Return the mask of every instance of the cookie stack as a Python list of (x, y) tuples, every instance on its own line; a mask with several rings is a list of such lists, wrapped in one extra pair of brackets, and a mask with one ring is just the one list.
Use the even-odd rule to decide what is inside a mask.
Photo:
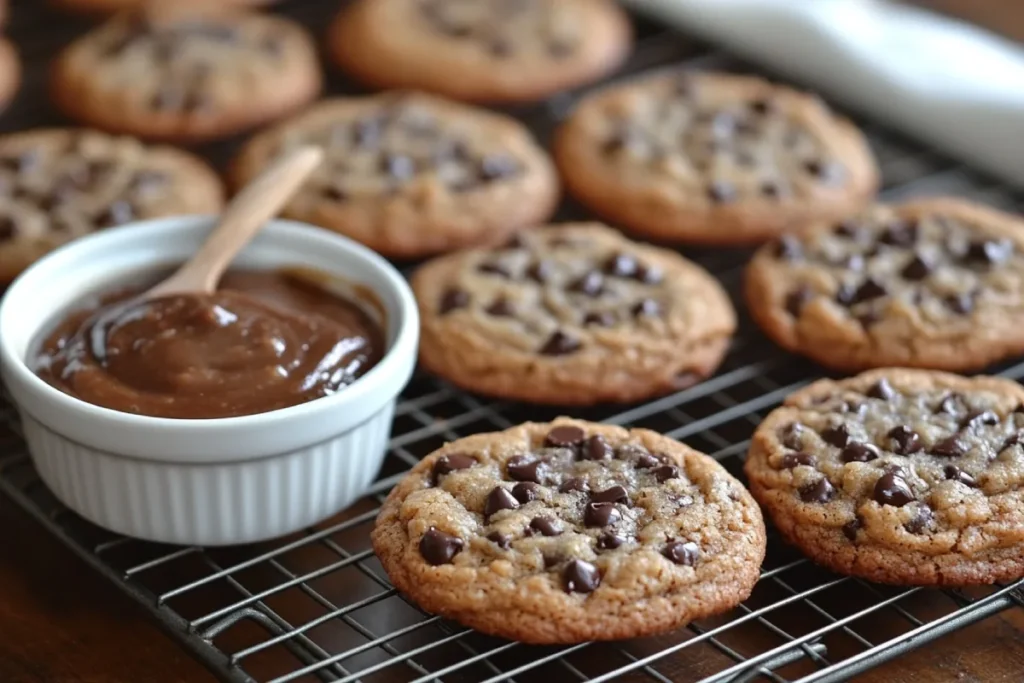
[[(1018, 218), (949, 198), (878, 206), (879, 171), (863, 133), (815, 96), (754, 77), (673, 69), (634, 77), (583, 96), (553, 136), (551, 156), (520, 121), (482, 105), (527, 107), (547, 97), (588, 86), (620, 68), (631, 50), (631, 22), (611, 0), (354, 0), (327, 28), (327, 56), (341, 70), (379, 93), (316, 100), (324, 86), (314, 41), (304, 29), (280, 17), (241, 7), (246, 2), (145, 4), (134, 0), (61, 0), (61, 5), (101, 10), (130, 6), (69, 46), (54, 63), (53, 100), (68, 117), (103, 131), (48, 130), (0, 137), (0, 278), (9, 279), (53, 246), (94, 229), (167, 213), (218, 211), (223, 198), (219, 179), (195, 156), (151, 142), (195, 144), (262, 128), (240, 146), (229, 167), (228, 185), (239, 188), (285, 151), (310, 142), (324, 147), (326, 160), (286, 209), (286, 215), (346, 235), (395, 260), (430, 259), (411, 276), (422, 320), (421, 368), (465, 390), (503, 399), (567, 407), (643, 401), (686, 389), (712, 376), (727, 355), (738, 322), (732, 301), (714, 276), (669, 247), (759, 247), (747, 267), (744, 296), (752, 318), (777, 345), (838, 371), (871, 371), (851, 379), (819, 382), (791, 396), (755, 432), (746, 466), (752, 494), (710, 458), (659, 434), (563, 418), (454, 441), (426, 458), (389, 494), (372, 535), (375, 551), (395, 585), (425, 608), (488, 633), (528, 642), (562, 643), (652, 635), (731, 608), (751, 594), (765, 550), (766, 532), (757, 499), (784, 538), (833, 571), (901, 585), (969, 585), (1024, 577), (1024, 546), (1016, 504), (1024, 485), (1024, 391), (1011, 382), (939, 372), (974, 370), (1024, 352), (1024, 227)], [(594, 217), (550, 226), (563, 186)], [(0, 101), (8, 74), (0, 44)]]

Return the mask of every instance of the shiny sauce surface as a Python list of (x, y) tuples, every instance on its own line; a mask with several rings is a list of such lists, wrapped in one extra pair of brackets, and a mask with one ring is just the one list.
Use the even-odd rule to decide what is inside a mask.
[(378, 363), (385, 349), (382, 327), (359, 305), (285, 271), (231, 271), (223, 279), (219, 290), (211, 295), (183, 295), (142, 302), (134, 298), (147, 287), (127, 289), (101, 298), (95, 305), (71, 313), (34, 349), (29, 361), (35, 373), (58, 389), (87, 402), (119, 411), (166, 418), (220, 418), (263, 413), (311, 401), (340, 391)]

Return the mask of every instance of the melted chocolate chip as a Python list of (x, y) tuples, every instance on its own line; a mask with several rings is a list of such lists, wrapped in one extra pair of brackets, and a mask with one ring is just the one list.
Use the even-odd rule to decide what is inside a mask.
[(823, 477), (814, 483), (806, 485), (800, 488), (798, 492), (802, 501), (808, 503), (826, 503), (834, 497), (835, 491), (829, 480)]
[(728, 203), (734, 201), (737, 195), (737, 189), (732, 183), (722, 180), (716, 180), (709, 185), (707, 189), (707, 194), (710, 200), (714, 203)]
[(888, 433), (889, 438), (892, 439), (893, 444), (892, 451), (899, 455), (909, 455), (923, 450), (923, 444), (919, 435), (907, 425), (899, 425), (892, 428)]
[(543, 461), (530, 458), (526, 456), (515, 456), (508, 461), (506, 468), (509, 477), (514, 480), (519, 481), (526, 481), (540, 484), (540, 468), (544, 465)]
[(963, 402), (963, 398), (958, 394), (953, 393), (947, 396), (942, 399), (936, 408), (934, 412), (938, 414), (945, 414), (954, 415), (958, 413)]
[(551, 429), (547, 435), (545, 441), (545, 445), (551, 447), (575, 447), (582, 443), (586, 437), (585, 432), (579, 427), (568, 425), (563, 425)]
[(470, 296), (466, 291), (455, 288), (449, 288), (443, 295), (439, 304), (439, 312), (443, 315), (455, 310), (467, 307), (470, 301)]
[(654, 469), (652, 473), (654, 474), (658, 482), (659, 483), (663, 483), (668, 480), (678, 478), (679, 476), (679, 469), (672, 465), (664, 465)]
[(1004, 261), (1009, 257), (1013, 250), (1013, 243), (1006, 239), (998, 240), (984, 240), (970, 243), (964, 258), (968, 261), (990, 265), (998, 264)]
[(594, 297), (601, 295), (604, 289), (604, 279), (601, 273), (596, 271), (589, 271), (583, 275), (570, 285), (570, 291), (581, 293), (587, 296)]
[(920, 254), (916, 254), (900, 273), (905, 279), (915, 281), (923, 280), (931, 274), (933, 270), (932, 264)]
[(792, 469), (798, 466), (814, 466), (816, 463), (816, 458), (811, 454), (804, 452), (796, 452), (784, 454), (780, 464), (782, 469)]
[(832, 184), (836, 183), (842, 179), (844, 175), (844, 167), (837, 162), (824, 160), (810, 160), (804, 163), (804, 168), (808, 174), (814, 176), (821, 182), (825, 184)]
[(600, 573), (594, 565), (578, 559), (574, 559), (567, 564), (562, 573), (563, 584), (566, 592), (591, 593), (600, 585)]
[(604, 460), (613, 457), (613, 449), (601, 435), (593, 435), (585, 441), (580, 454), (583, 459), (590, 460)]
[(802, 446), (802, 441), (801, 437), (806, 428), (799, 422), (789, 424), (782, 428), (779, 433), (779, 438), (785, 447), (795, 450), (799, 450)]
[(699, 548), (697, 544), (693, 542), (674, 541), (667, 544), (662, 550), (662, 554), (675, 564), (683, 566), (695, 566), (699, 555)]
[(929, 452), (934, 455), (941, 457), (959, 457), (965, 454), (966, 450), (958, 435), (953, 435), (940, 441), (933, 445)]
[(631, 310), (632, 314), (636, 317), (657, 317), (661, 312), (661, 306), (655, 299), (645, 298), (635, 304)]
[(896, 396), (896, 392), (892, 387), (886, 378), (882, 378), (868, 389), (866, 393), (867, 397), (888, 401)]
[(644, 284), (653, 285), (659, 284), (663, 279), (663, 274), (661, 270), (655, 266), (642, 264), (639, 264), (634, 279)]
[(584, 516), (584, 524), (588, 527), (604, 527), (612, 525), (621, 520), (622, 516), (615, 504), (610, 502), (592, 502), (585, 505)]
[(751, 101), (748, 105), (750, 110), (754, 113), (761, 116), (778, 112), (778, 106), (775, 101), (766, 98), (762, 98)]
[(499, 297), (484, 310), (490, 315), (497, 317), (513, 317), (515, 314), (515, 307), (504, 297)]
[(469, 455), (461, 453), (454, 453), (440, 457), (434, 464), (432, 472), (435, 482), (441, 477), (455, 471), (469, 468), (477, 464), (477, 461)]
[(974, 477), (961, 469), (953, 465), (948, 465), (944, 467), (943, 473), (946, 479), (960, 482), (970, 487), (978, 487), (978, 482)]
[(934, 518), (931, 508), (922, 505), (916, 512), (914, 516), (906, 523), (905, 528), (910, 533), (918, 534), (925, 530), (932, 522)]
[(627, 540), (611, 532), (607, 532), (598, 537), (597, 542), (597, 548), (603, 550), (611, 550), (619, 547)]
[(845, 537), (851, 542), (855, 542), (857, 537), (857, 533), (863, 525), (859, 518), (856, 518), (847, 523), (842, 527), (842, 531)]
[(812, 289), (805, 285), (803, 285), (788, 294), (785, 300), (785, 307), (788, 313), (794, 317), (799, 317), (805, 305), (814, 298), (814, 293)]
[(832, 231), (834, 235), (848, 239), (857, 242), (863, 241), (869, 233), (863, 225), (852, 219), (847, 219), (835, 225)]
[(574, 492), (587, 492), (589, 488), (584, 480), (580, 478), (573, 477), (566, 480), (560, 485), (558, 490), (563, 493)]
[(582, 345), (578, 340), (560, 331), (555, 331), (548, 339), (539, 350), (541, 354), (550, 356), (567, 355), (578, 351)]
[(631, 255), (623, 253), (619, 253), (610, 257), (604, 265), (604, 270), (607, 274), (618, 277), (630, 278), (635, 277), (638, 271), (638, 264), (636, 259)]
[(782, 188), (776, 181), (763, 181), (759, 188), (762, 195), (769, 198), (779, 198), (782, 194)]
[(479, 272), (497, 276), (503, 278), (508, 279), (512, 279), (512, 274), (503, 264), (496, 262), (483, 262), (477, 267), (477, 271)]
[(999, 417), (994, 413), (990, 411), (977, 411), (970, 414), (962, 423), (961, 428), (966, 430), (978, 428), (982, 426), (992, 426), (999, 423)]
[(494, 514), (502, 510), (511, 509), (518, 509), (519, 503), (513, 495), (506, 489), (499, 486), (492, 489), (485, 500), (484, 511), (485, 518), (489, 518)]
[(519, 171), (519, 165), (517, 161), (509, 156), (501, 154), (485, 155), (479, 162), (477, 170), (479, 177), (486, 181), (491, 181), (508, 178), (516, 175)]
[(108, 227), (120, 225), (131, 222), (135, 217), (135, 211), (131, 204), (122, 200), (116, 200), (109, 205), (96, 219), (96, 225), (100, 227)]
[(629, 499), (627, 490), (622, 485), (616, 485), (602, 491), (592, 493), (591, 500), (598, 503), (621, 503), (629, 506)]
[(803, 256), (803, 245), (799, 239), (791, 235), (784, 235), (777, 240), (774, 249), (774, 254), (779, 260), (792, 261), (797, 260)]
[(900, 475), (899, 471), (890, 471), (883, 474), (876, 482), (873, 493), (874, 500), (880, 504), (901, 507), (917, 499), (906, 480)]
[(837, 301), (842, 304), (850, 306), (869, 301), (879, 298), (888, 294), (888, 288), (869, 275), (860, 285), (855, 288), (847, 286), (843, 286), (837, 294)]
[(18, 229), (15, 220), (10, 216), (0, 216), (0, 241), (11, 241), (18, 233)]
[(532, 263), (525, 271), (527, 277), (539, 283), (546, 283), (550, 278), (553, 273), (554, 268), (550, 262), (542, 260)]
[(841, 453), (841, 457), (844, 463), (857, 462), (868, 462), (876, 459), (880, 457), (881, 453), (878, 448), (871, 444), (853, 441), (846, 446)]
[(973, 294), (969, 293), (963, 293), (961, 294), (947, 295), (943, 300), (944, 305), (954, 312), (963, 315), (971, 313), (975, 306), (975, 298)]
[(839, 425), (827, 428), (821, 431), (821, 437), (828, 443), (833, 446), (840, 448), (844, 448), (851, 440), (851, 435), (848, 428), (844, 423)]
[(1013, 446), (1024, 444), (1024, 432), (1018, 432), (1010, 436), (1005, 440), (1000, 448), (1000, 452)]
[(562, 525), (558, 520), (551, 517), (534, 517), (530, 523), (530, 527), (531, 532), (538, 532), (544, 536), (548, 537), (557, 536), (563, 533), (564, 529)]
[(486, 537), (487, 539), (495, 543), (500, 549), (507, 550), (510, 548), (511, 538), (505, 534), (496, 531), (489, 533)]
[(540, 488), (538, 484), (529, 481), (516, 484), (512, 489), (512, 494), (520, 504), (525, 504), (537, 499)]
[(464, 542), (459, 538), (431, 527), (422, 537), (419, 546), (420, 553), (426, 562), (431, 565), (436, 566), (450, 563), (456, 554), (462, 550)]
[(636, 467), (642, 469), (654, 468), (662, 464), (662, 461), (657, 458), (653, 455), (649, 453), (644, 452), (639, 454), (638, 455), (636, 461)]
[(884, 244), (893, 246), (906, 247), (912, 246), (916, 241), (918, 233), (918, 227), (916, 223), (908, 221), (896, 220), (888, 225), (882, 232), (878, 240)]

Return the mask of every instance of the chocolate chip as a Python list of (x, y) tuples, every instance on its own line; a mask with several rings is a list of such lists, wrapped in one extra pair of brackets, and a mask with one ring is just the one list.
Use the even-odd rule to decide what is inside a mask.
[(563, 493), (574, 492), (587, 492), (589, 489), (586, 482), (582, 479), (573, 477), (566, 480), (559, 486), (559, 491)]
[(527, 277), (539, 283), (546, 283), (550, 278), (553, 273), (554, 268), (550, 261), (542, 261), (533, 262), (525, 271)]
[(868, 233), (865, 227), (854, 219), (847, 219), (835, 225), (833, 229), (833, 234), (857, 242), (865, 241), (864, 240)]
[(805, 305), (814, 298), (814, 293), (812, 289), (805, 285), (803, 285), (788, 294), (785, 300), (785, 307), (788, 313), (794, 317), (799, 317)]
[(990, 411), (974, 411), (962, 422), (961, 429), (975, 429), (982, 426), (991, 426), (999, 423), (999, 417), (994, 413)]
[(827, 428), (821, 431), (821, 438), (831, 445), (840, 448), (844, 448), (851, 440), (851, 434), (848, 427), (844, 423), (839, 425)]
[(998, 240), (986, 240), (971, 242), (965, 255), (965, 259), (968, 261), (992, 265), (1000, 263), (1004, 261), (1009, 257), (1013, 250), (1013, 244), (1007, 239), (1000, 239)]
[(130, 222), (134, 219), (134, 209), (128, 202), (121, 200), (116, 200), (109, 205), (104, 212), (102, 212), (96, 221), (97, 226), (102, 227), (107, 227), (121, 225)]
[(699, 555), (699, 548), (697, 544), (693, 542), (674, 541), (667, 544), (662, 550), (663, 555), (675, 564), (683, 566), (695, 566)]
[(451, 563), (454, 556), (462, 550), (464, 542), (459, 538), (431, 527), (421, 538), (419, 546), (420, 553), (428, 564), (435, 566)]
[(914, 517), (909, 520), (905, 526), (906, 530), (911, 533), (917, 534), (922, 532), (930, 525), (934, 518), (931, 508), (922, 505), (916, 512)]
[(591, 311), (586, 314), (583, 319), (583, 324), (586, 326), (611, 327), (615, 325), (615, 317), (611, 312), (605, 311)]
[(1005, 440), (1000, 448), (1000, 452), (1013, 446), (1024, 444), (1024, 432), (1018, 432), (1010, 436)]
[(582, 443), (586, 437), (584, 430), (578, 427), (569, 425), (563, 425), (551, 429), (547, 435), (545, 441), (545, 445), (551, 447), (575, 447)]
[(534, 532), (538, 532), (547, 537), (557, 536), (563, 533), (564, 529), (561, 523), (556, 519), (549, 517), (534, 517), (530, 523), (530, 530)]
[(559, 553), (542, 553), (543, 561), (545, 569), (550, 569), (560, 564), (565, 560), (564, 556)]
[(962, 404), (963, 400), (959, 394), (953, 393), (943, 398), (938, 405), (934, 412), (938, 414), (947, 414), (954, 415), (958, 413)]
[(439, 304), (439, 312), (443, 315), (455, 310), (467, 307), (470, 301), (470, 296), (466, 291), (455, 288), (449, 288), (443, 295)]
[(383, 133), (384, 121), (383, 117), (379, 115), (373, 115), (356, 120), (352, 126), (352, 144), (358, 149), (367, 149), (377, 147), (381, 138)]
[(919, 435), (907, 425), (899, 425), (894, 427), (888, 432), (888, 436), (893, 442), (893, 452), (899, 455), (909, 455), (923, 450), (923, 444)]
[(636, 467), (642, 469), (647, 469), (659, 466), (663, 462), (651, 454), (646, 452), (638, 454), (636, 462)]
[(387, 153), (380, 159), (380, 171), (394, 181), (404, 182), (411, 180), (416, 175), (416, 164), (412, 157), (404, 154)]
[(956, 313), (964, 315), (971, 313), (975, 307), (974, 295), (970, 293), (961, 293), (963, 294), (948, 295), (943, 299), (943, 303), (951, 310)]
[(490, 304), (485, 310), (488, 314), (497, 317), (513, 317), (515, 314), (515, 307), (510, 303), (506, 297), (500, 297)]
[(880, 457), (881, 453), (878, 448), (871, 444), (854, 441), (846, 446), (841, 453), (841, 457), (844, 463), (857, 462), (868, 462), (876, 459)]
[(774, 254), (779, 260), (792, 261), (797, 260), (803, 256), (803, 246), (800, 240), (794, 236), (790, 235), (784, 235), (777, 240), (774, 249)]
[(917, 253), (900, 273), (905, 279), (915, 281), (923, 280), (931, 274), (933, 270), (933, 265), (921, 255)]
[(597, 548), (603, 550), (609, 550), (618, 548), (627, 540), (611, 532), (607, 532), (598, 537), (597, 542)]
[(434, 464), (432, 472), (435, 482), (441, 477), (454, 471), (470, 468), (477, 464), (477, 461), (469, 455), (461, 453), (454, 453), (440, 457)]
[(579, 350), (582, 345), (578, 340), (560, 331), (557, 331), (553, 333), (539, 350), (540, 354), (554, 356), (571, 354)]
[(349, 200), (349, 195), (346, 190), (336, 185), (333, 185), (322, 188), (321, 195), (326, 199), (333, 202), (343, 202)]
[(717, 180), (708, 185), (707, 194), (710, 200), (715, 203), (728, 203), (734, 201), (737, 195), (737, 189), (732, 183), (722, 180)]
[(862, 526), (862, 523), (858, 517), (842, 526), (842, 532), (850, 542), (855, 542), (857, 537), (857, 533)]
[(511, 490), (513, 497), (523, 505), (538, 498), (539, 485), (533, 482), (526, 481), (516, 484)]
[(933, 445), (929, 452), (933, 455), (941, 457), (959, 457), (965, 454), (966, 450), (958, 435), (953, 435), (940, 441)]
[(961, 469), (953, 465), (946, 465), (943, 471), (946, 479), (960, 482), (970, 487), (978, 487), (978, 482), (974, 477)]
[(759, 188), (762, 195), (769, 198), (779, 198), (782, 194), (782, 188), (776, 181), (763, 181)]
[(501, 263), (488, 261), (480, 264), (477, 268), (478, 272), (494, 275), (507, 279), (511, 279), (512, 275), (510, 271), (503, 265)]
[(629, 504), (629, 499), (627, 490), (622, 485), (616, 485), (602, 491), (592, 493), (591, 497), (591, 501), (601, 503), (618, 503)]
[(511, 538), (505, 534), (496, 531), (489, 533), (486, 537), (487, 539), (495, 543), (500, 549), (507, 550), (510, 548)]
[(642, 132), (633, 126), (624, 125), (618, 127), (604, 142), (602, 148), (605, 154), (614, 154), (622, 151), (641, 147), (645, 141), (645, 137)]
[(595, 297), (600, 295), (603, 291), (604, 287), (604, 279), (601, 273), (596, 271), (589, 271), (581, 276), (570, 285), (570, 291), (581, 293), (587, 296)]
[(586, 440), (581, 450), (581, 455), (583, 459), (590, 460), (604, 460), (612, 457), (613, 453), (613, 449), (601, 435), (593, 435)]
[(600, 573), (594, 565), (578, 559), (574, 559), (568, 563), (562, 574), (563, 582), (566, 592), (590, 593), (597, 589), (600, 583)]
[(916, 500), (914, 494), (909, 485), (899, 472), (890, 471), (883, 474), (876, 482), (873, 493), (874, 500), (880, 504), (901, 507)]
[(540, 484), (540, 468), (544, 465), (543, 461), (536, 459), (532, 459), (526, 456), (515, 456), (508, 461), (506, 468), (507, 473), (510, 478), (517, 481), (525, 481)]
[(653, 285), (661, 283), (663, 279), (663, 273), (658, 267), (651, 265), (646, 265), (641, 263), (638, 266), (634, 279), (644, 284)]
[(779, 438), (785, 447), (795, 450), (799, 450), (802, 446), (802, 441), (801, 436), (805, 429), (802, 424), (797, 422), (788, 424), (779, 431)]
[(821, 182), (827, 184), (832, 184), (842, 180), (846, 170), (838, 162), (823, 160), (810, 160), (804, 163), (804, 168), (808, 174), (814, 176)]
[(883, 377), (868, 389), (866, 393), (867, 397), (888, 401), (895, 397), (896, 393), (887, 379)]
[(584, 524), (588, 527), (605, 527), (614, 524), (620, 520), (622, 516), (614, 503), (606, 502), (592, 502), (585, 505), (584, 516)]
[(482, 180), (487, 181), (492, 181), (511, 177), (515, 175), (519, 172), (519, 164), (512, 157), (502, 154), (491, 154), (483, 157), (478, 164), (477, 173)]
[(18, 233), (18, 229), (15, 220), (10, 216), (0, 216), (0, 241), (11, 241)]
[(799, 494), (802, 501), (808, 503), (826, 503), (834, 497), (836, 491), (827, 478), (821, 478), (817, 482), (805, 485), (798, 490)]
[(661, 306), (656, 300), (648, 298), (643, 298), (632, 307), (631, 312), (635, 317), (657, 317), (661, 312)]
[(836, 296), (837, 302), (846, 306), (851, 306), (878, 298), (888, 294), (888, 290), (885, 285), (877, 281), (874, 277), (869, 276), (858, 286), (854, 287), (847, 285), (843, 285), (839, 290)]
[(485, 501), (484, 510), (485, 518), (489, 518), (499, 511), (508, 509), (513, 510), (518, 508), (520, 504), (512, 494), (506, 489), (497, 485), (488, 495)]
[(679, 471), (677, 467), (670, 465), (663, 465), (653, 470), (653, 473), (659, 483), (663, 483), (668, 480), (678, 478), (679, 476)]
[(607, 274), (618, 277), (630, 278), (635, 277), (638, 270), (638, 261), (631, 255), (623, 253), (618, 253), (610, 257), (604, 264), (604, 270)]
[(781, 469), (792, 469), (798, 466), (813, 466), (817, 463), (815, 457), (811, 454), (804, 452), (795, 452), (784, 455), (781, 461)]
[(918, 225), (914, 222), (902, 220), (897, 220), (890, 223), (882, 232), (879, 237), (879, 241), (887, 245), (903, 247), (911, 247), (916, 241), (918, 233)]

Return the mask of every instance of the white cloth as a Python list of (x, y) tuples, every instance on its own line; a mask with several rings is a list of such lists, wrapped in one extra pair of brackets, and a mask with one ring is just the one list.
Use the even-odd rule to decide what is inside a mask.
[(984, 169), (1017, 186), (1024, 187), (1024, 47), (965, 23), (920, 10), (877, 0), (625, 0), (633, 9), (649, 13), (718, 44), (757, 64), (763, 64), (815, 89), (855, 111), (859, 111), (971, 165)]

